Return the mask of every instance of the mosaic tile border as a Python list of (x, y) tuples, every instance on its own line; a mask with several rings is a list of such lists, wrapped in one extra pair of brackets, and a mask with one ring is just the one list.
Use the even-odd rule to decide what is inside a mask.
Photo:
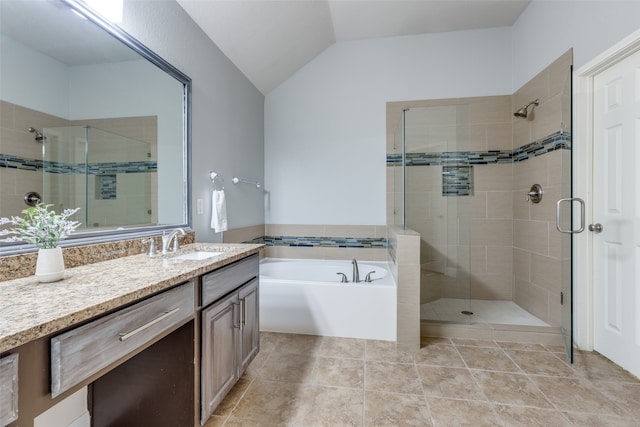
[(117, 197), (117, 174), (102, 174), (96, 176), (96, 198), (103, 200), (115, 200)]
[[(406, 166), (453, 166), (499, 164), (507, 164), (519, 162), (557, 150), (571, 148), (571, 134), (566, 132), (559, 131), (544, 138), (522, 146), (513, 150), (493, 150), (478, 152), (465, 151), (455, 152), (425, 153), (406, 153)], [(402, 154), (396, 153), (387, 154), (387, 166), (398, 166), (402, 165)]]
[(341, 237), (320, 237), (298, 236), (264, 236), (243, 243), (251, 243), (264, 244), (268, 246), (310, 247), (326, 247), (349, 248), (386, 248), (388, 243), (386, 238), (363, 238)]
[[(52, 173), (68, 175), (81, 174), (85, 174), (85, 163), (73, 164), (68, 164), (60, 162), (49, 161), (45, 161), (4, 154), (0, 154), (0, 167), (32, 171), (42, 171)], [(89, 163), (86, 167), (88, 174), (96, 175), (107, 174), (138, 173), (157, 172), (157, 161), (137, 161), (135, 162), (115, 162)]]
[(442, 195), (446, 197), (449, 196), (469, 196), (473, 194), (472, 181), (473, 166), (443, 166), (442, 175), (443, 180), (442, 183)]

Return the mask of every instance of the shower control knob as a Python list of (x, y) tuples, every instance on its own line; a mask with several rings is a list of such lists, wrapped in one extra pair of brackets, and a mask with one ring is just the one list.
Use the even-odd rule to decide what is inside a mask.
[(588, 227), (589, 231), (596, 232), (594, 233), (598, 233), (602, 232), (603, 228), (602, 224), (598, 223), (594, 224), (590, 224)]
[(36, 192), (29, 192), (25, 194), (23, 199), (25, 203), (29, 206), (34, 207), (39, 203), (41, 202), (41, 196)]

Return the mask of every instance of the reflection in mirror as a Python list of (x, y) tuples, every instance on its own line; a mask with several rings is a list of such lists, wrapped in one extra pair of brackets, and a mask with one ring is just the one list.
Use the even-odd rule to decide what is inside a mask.
[[(79, 207), (75, 220), (82, 222), (81, 232), (73, 236), (84, 241), (128, 233), (142, 235), (167, 227), (188, 226), (189, 219), (187, 166), (188, 162), (188, 112), (190, 92), (190, 79), (119, 29), (74, 0), (53, 1), (1, 0), (0, 8), (0, 217), (17, 216), (26, 208), (25, 195), (35, 193), (55, 210)], [(25, 245), (0, 244), (0, 254), (30, 249)]]

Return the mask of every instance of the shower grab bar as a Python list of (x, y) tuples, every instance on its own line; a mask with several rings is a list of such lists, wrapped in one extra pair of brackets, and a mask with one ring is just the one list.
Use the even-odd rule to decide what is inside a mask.
[(253, 181), (240, 178), (239, 178), (235, 176), (232, 179), (233, 184), (244, 183), (252, 185), (255, 185), (257, 189), (261, 188), (262, 184), (258, 181)]
[[(583, 232), (585, 228), (585, 203), (583, 199), (579, 198), (564, 198), (557, 201), (556, 214), (556, 228), (559, 232), (569, 234), (577, 234)], [(580, 219), (580, 228), (576, 230), (570, 229), (566, 230), (562, 228), (560, 222), (561, 210), (561, 206), (562, 202), (570, 202), (568, 203), (578, 202), (580, 205), (580, 212), (581, 210)]]

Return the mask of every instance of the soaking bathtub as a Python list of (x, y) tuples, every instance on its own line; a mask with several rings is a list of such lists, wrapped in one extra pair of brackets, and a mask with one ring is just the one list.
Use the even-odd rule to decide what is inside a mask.
[[(272, 258), (266, 258), (260, 262), (260, 324), (263, 331), (285, 332), (329, 336), (386, 340), (396, 340), (397, 296), (395, 283), (387, 262), (359, 262), (361, 283), (352, 283), (352, 261), (316, 260), (303, 260)], [(340, 272), (346, 275), (350, 282), (342, 284)], [(372, 271), (371, 282), (364, 282), (366, 275)]]

